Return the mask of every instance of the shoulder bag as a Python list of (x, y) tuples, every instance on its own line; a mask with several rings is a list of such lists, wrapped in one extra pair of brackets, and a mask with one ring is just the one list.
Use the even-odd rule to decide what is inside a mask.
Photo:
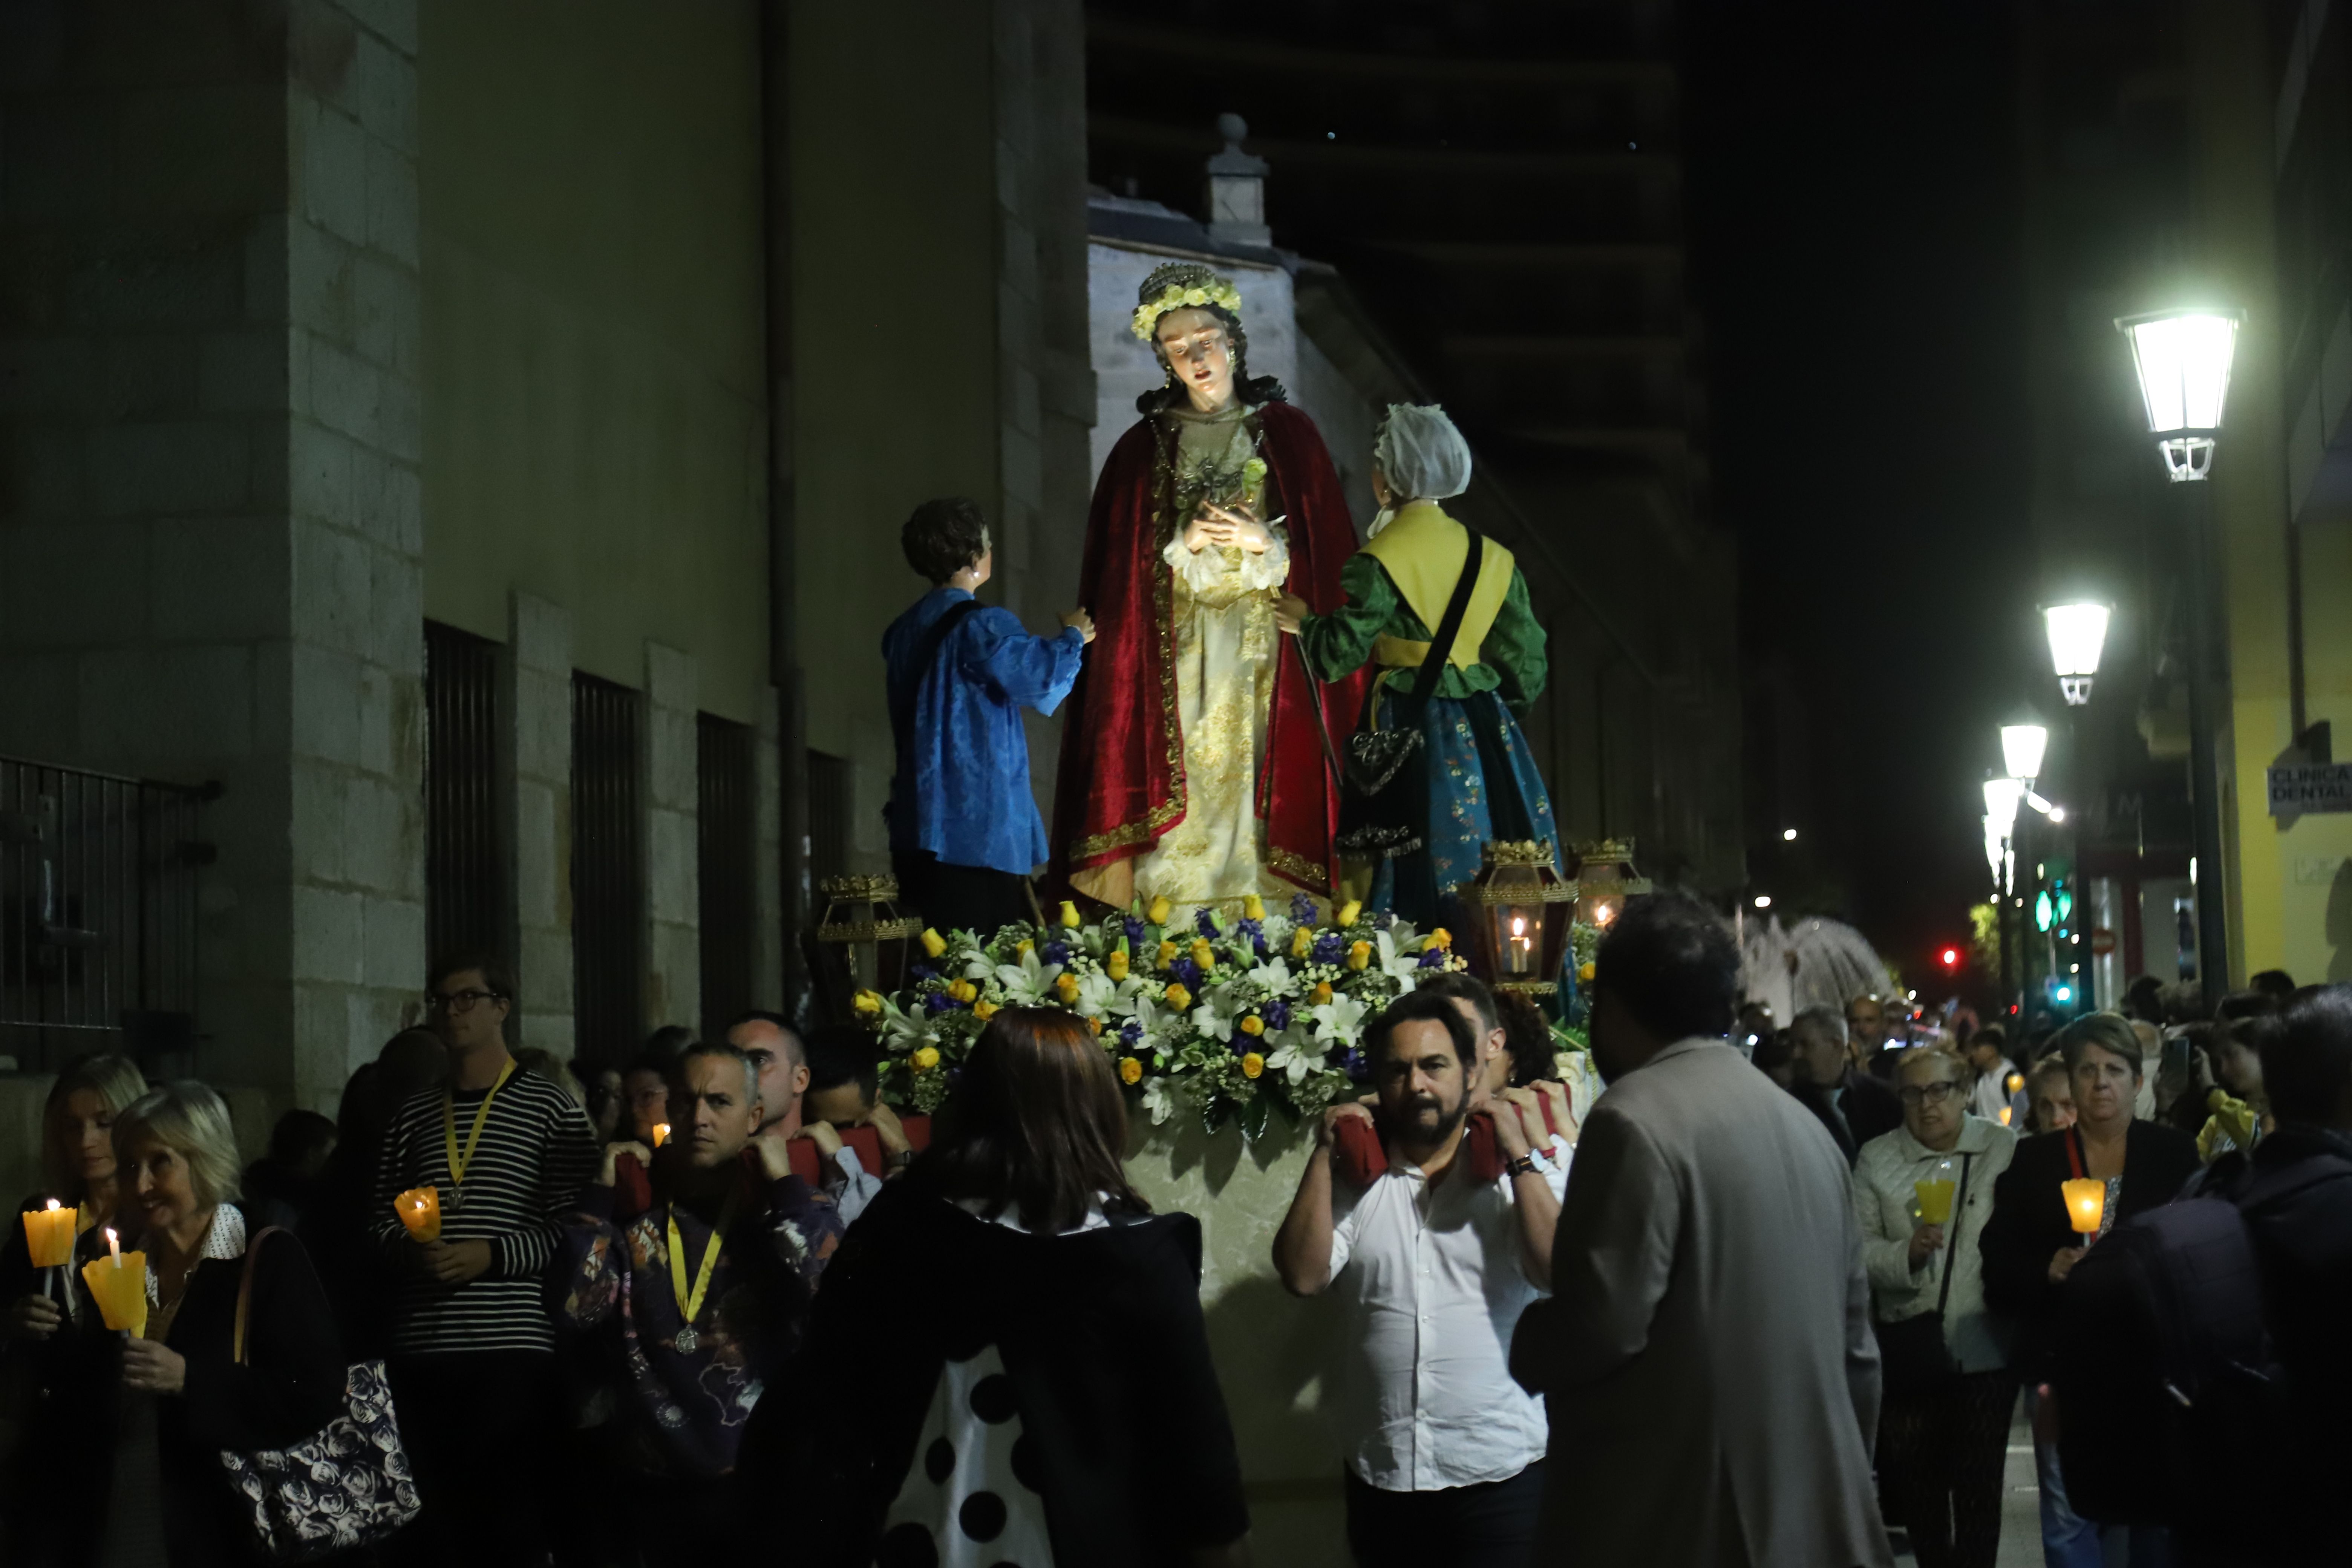
[[(274, 1563), (304, 1563), (381, 1542), (419, 1515), (420, 1501), (401, 1441), (383, 1362), (353, 1363), (347, 1372), (343, 1413), (313, 1436), (287, 1448), (242, 1452), (224, 1449), (218, 1457), (266, 1558)], [(244, 1366), (255, 1260), (263, 1239), (279, 1231), (275, 1226), (261, 1229), (247, 1244), (235, 1316), (234, 1360)]]
[(1385, 858), (1406, 856), (1421, 847), (1421, 832), (1411, 805), (1419, 794), (1398, 780), (1425, 744), (1421, 721), (1451, 655), (1483, 563), (1484, 536), (1465, 528), (1468, 542), (1465, 563), (1412, 686), (1394, 709), (1392, 728), (1377, 728), (1380, 683), (1375, 682), (1370, 694), (1365, 725), (1349, 735), (1343, 770), (1343, 826), (1339, 846), (1351, 853)]
[(1874, 1323), (1881, 1355), (1884, 1386), (1890, 1394), (1918, 1395), (1932, 1394), (1960, 1374), (1961, 1368), (1950, 1351), (1945, 1331), (1945, 1310), (1948, 1306), (1959, 1228), (1963, 1222), (1972, 1153), (1962, 1152), (1963, 1169), (1952, 1212), (1951, 1231), (1941, 1257), (1942, 1286), (1935, 1310), (1895, 1321)]

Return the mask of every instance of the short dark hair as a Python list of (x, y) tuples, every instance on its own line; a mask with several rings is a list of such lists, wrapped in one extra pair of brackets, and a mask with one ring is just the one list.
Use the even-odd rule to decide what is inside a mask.
[(2297, 987), (2291, 974), (2283, 969), (2270, 969), (2254, 973), (2250, 978), (2248, 984), (2250, 989), (2273, 998), (2283, 1007), (2295, 994)]
[(1438, 971), (1421, 980), (1414, 993), (1457, 999), (1469, 1003), (1481, 1020), (1483, 1029), (1490, 1031), (1504, 1026), (1496, 994), (1487, 984), (1467, 971)]
[(336, 1141), (339, 1135), (337, 1124), (320, 1113), (297, 1108), (284, 1112), (273, 1126), (268, 1151), (270, 1159), (283, 1165), (295, 1166), (318, 1154)]
[(807, 1058), (806, 1044), (798, 1027), (782, 1014), (763, 1009), (750, 1009), (730, 1019), (722, 1035), (722, 1038), (745, 1024), (759, 1022), (768, 1024), (777, 1028), (784, 1037), (787, 1057), (795, 1066), (805, 1065)]
[(2289, 1004), (2274, 1030), (2260, 1045), (2263, 1088), (2277, 1121), (2325, 1128), (2336, 1124), (2347, 1082), (2352, 1084), (2352, 985), (2338, 984), (2316, 987)]
[(1495, 993), (1496, 1013), (1506, 1038), (1506, 1048), (1511, 1059), (1510, 1086), (1521, 1087), (1559, 1077), (1557, 1047), (1549, 1023), (1538, 1006), (1524, 993), (1507, 990)]
[[(667, 1059), (665, 1079), (666, 1084), (683, 1088), (684, 1071), (688, 1063), (695, 1059), (711, 1058), (729, 1059), (738, 1064), (745, 1075), (747, 1097), (757, 1098), (756, 1072), (744, 1051), (727, 1042), (691, 1040), (673, 1058)], [(640, 1066), (647, 1059), (640, 1058)]]
[(670, 1025), (658, 1027), (645, 1041), (641, 1056), (646, 1058), (675, 1058), (697, 1041), (695, 1031), (684, 1026)]
[(1395, 1027), (1407, 1022), (1426, 1021), (1443, 1024), (1466, 1076), (1476, 1071), (1478, 1038), (1450, 997), (1424, 986), (1397, 998), (1373, 1021), (1366, 1035), (1365, 1048), (1367, 1058), (1376, 1063), (1385, 1057)]
[(427, 992), (435, 990), (446, 979), (469, 971), (479, 972), (488, 989), (499, 998), (513, 1002), (518, 990), (511, 967), (500, 956), (487, 951), (460, 951), (445, 953), (429, 970), (426, 985)]
[(1727, 1037), (1736, 1017), (1740, 994), (1741, 956), (1729, 924), (1695, 895), (1680, 889), (1666, 889), (1629, 900), (1595, 952), (1595, 989), (1613, 998), (1647, 1031), (1665, 1043), (1694, 1037)]
[(917, 506), (901, 530), (901, 545), (910, 567), (933, 584), (943, 584), (959, 572), (974, 563), (991, 547), (985, 520), (977, 503), (963, 497), (949, 497), (929, 500)]
[(2126, 1061), (2136, 1084), (2144, 1077), (2145, 1056), (2132, 1022), (2115, 1013), (2095, 1012), (2076, 1018), (2059, 1032), (2054, 1042), (2070, 1072), (2079, 1067), (2085, 1048), (2096, 1047)]
[(879, 1064), (875, 1035), (856, 1025), (834, 1025), (814, 1031), (806, 1043), (807, 1064), (810, 1069), (809, 1091), (831, 1089), (855, 1081), (863, 1102), (871, 1106), (878, 1091)]
[(684, 1053), (673, 1053), (652, 1049), (642, 1050), (621, 1068), (625, 1078), (632, 1074), (645, 1073), (653, 1075), (666, 1083), (670, 1079), (675, 1064), (683, 1059)]

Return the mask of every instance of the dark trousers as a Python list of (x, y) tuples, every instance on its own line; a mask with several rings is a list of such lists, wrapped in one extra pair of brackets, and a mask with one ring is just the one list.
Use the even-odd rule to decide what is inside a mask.
[(1919, 1568), (1993, 1568), (2000, 1542), (2007, 1441), (2018, 1389), (2017, 1380), (2004, 1370), (1958, 1376), (1931, 1392), (1886, 1394), (1881, 1415), (1879, 1450), (1890, 1522), (1906, 1530)]
[(396, 1561), (420, 1568), (540, 1568), (550, 1547), (546, 1517), (554, 1485), (550, 1461), (561, 1427), (561, 1386), (554, 1355), (530, 1352), (465, 1352), (395, 1358), (387, 1364), (396, 1417), (423, 1506), (419, 1517), (397, 1540)]
[(1452, 1568), (1526, 1568), (1531, 1557), (1542, 1500), (1544, 1461), (1538, 1460), (1512, 1478), (1500, 1481), (1419, 1492), (1388, 1491), (1368, 1485), (1350, 1469), (1345, 1471), (1348, 1542), (1359, 1568), (1427, 1568), (1441, 1563)]
[(893, 856), (893, 867), (904, 900), (920, 913), (926, 924), (942, 934), (956, 929), (971, 931), (984, 942), (1004, 925), (1038, 919), (1027, 877), (996, 869), (948, 864), (927, 853)]

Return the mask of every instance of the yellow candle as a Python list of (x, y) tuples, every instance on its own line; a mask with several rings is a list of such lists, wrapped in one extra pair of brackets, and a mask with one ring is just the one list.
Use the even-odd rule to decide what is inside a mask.
[(2001, 1125), (2008, 1126), (2011, 1124), (2013, 1114), (2013, 1108), (2004, 1104), (1999, 1110), (1999, 1119)]
[(653, 1141), (655, 1148), (658, 1148), (666, 1142), (670, 1131), (670, 1123), (656, 1123), (653, 1130)]
[(33, 1268), (58, 1267), (70, 1261), (77, 1231), (78, 1211), (62, 1207), (57, 1200), (51, 1199), (45, 1209), (26, 1211), (23, 1217)]
[(146, 1264), (143, 1253), (135, 1250), (127, 1254), (121, 1253), (110, 1230), (108, 1235), (112, 1250), (110, 1259), (94, 1259), (83, 1266), (82, 1273), (107, 1328), (142, 1337), (147, 1322)]
[(114, 1268), (119, 1269), (122, 1267), (121, 1256), (118, 1234), (113, 1227), (106, 1227), (104, 1231)]
[(414, 1240), (430, 1242), (439, 1239), (441, 1227), (441, 1208), (436, 1186), (427, 1186), (403, 1192), (394, 1200), (395, 1212)]
[(1915, 1182), (1915, 1187), (1920, 1217), (1926, 1224), (1940, 1226), (1949, 1221), (1955, 1193), (1955, 1184), (1949, 1179), (1931, 1178)]
[(2074, 1228), (2077, 1233), (2088, 1237), (2097, 1233), (2101, 1226), (2105, 1193), (2104, 1181), (2095, 1178), (2084, 1177), (2064, 1181), (2062, 1184)]

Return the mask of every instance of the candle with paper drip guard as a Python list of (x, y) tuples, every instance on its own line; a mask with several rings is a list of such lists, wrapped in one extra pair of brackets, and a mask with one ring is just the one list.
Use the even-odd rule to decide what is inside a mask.
[(105, 1231), (110, 1257), (84, 1264), (82, 1273), (107, 1328), (142, 1337), (147, 1324), (149, 1302), (147, 1295), (146, 1261), (142, 1251), (121, 1252), (117, 1233), (110, 1226)]
[(26, 1211), (22, 1215), (33, 1268), (58, 1268), (70, 1261), (77, 1232), (78, 1210), (62, 1206), (57, 1199), (50, 1199), (45, 1209)]
[(670, 1124), (665, 1122), (656, 1124), (653, 1130), (653, 1143), (656, 1148), (661, 1147), (668, 1138), (670, 1131)]
[(439, 1239), (441, 1226), (441, 1207), (437, 1187), (425, 1186), (403, 1192), (394, 1200), (395, 1211), (412, 1238), (420, 1242), (430, 1242)]
[(2062, 1185), (2074, 1229), (2085, 1237), (2097, 1235), (2103, 1219), (2105, 1193), (2105, 1184), (2097, 1178), (2083, 1177), (2065, 1180)]

